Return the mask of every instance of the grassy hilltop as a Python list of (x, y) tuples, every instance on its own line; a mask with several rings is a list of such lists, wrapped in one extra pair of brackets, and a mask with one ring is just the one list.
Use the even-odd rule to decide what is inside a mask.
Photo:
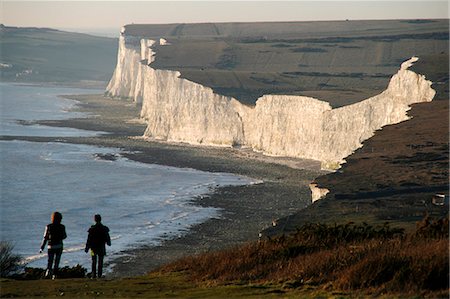
[(85, 34), (67, 32), (46, 28), (29, 28), (11, 27), (0, 25), (0, 39), (1, 43), (0, 54), (0, 80), (12, 82), (51, 83), (70, 85), (77, 84), (87, 86), (105, 87), (111, 76), (115, 67), (117, 52), (117, 39), (93, 36)]

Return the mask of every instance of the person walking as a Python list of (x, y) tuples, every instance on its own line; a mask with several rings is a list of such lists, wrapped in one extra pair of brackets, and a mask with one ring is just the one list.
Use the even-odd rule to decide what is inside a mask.
[(106, 254), (106, 248), (105, 244), (111, 247), (111, 242), (109, 232), (109, 228), (101, 223), (101, 215), (97, 214), (94, 217), (95, 224), (90, 227), (88, 231), (88, 236), (85, 249), (86, 254), (91, 249), (92, 263), (92, 278), (102, 277), (103, 263), (104, 257)]
[(46, 272), (44, 277), (52, 277), (52, 280), (56, 278), (58, 274), (60, 261), (63, 250), (63, 240), (67, 237), (66, 233), (65, 226), (61, 224), (62, 218), (62, 214), (58, 212), (53, 212), (51, 218), (51, 223), (46, 226), (43, 239), (41, 243), (40, 252), (41, 254), (45, 247), (48, 241), (48, 260)]

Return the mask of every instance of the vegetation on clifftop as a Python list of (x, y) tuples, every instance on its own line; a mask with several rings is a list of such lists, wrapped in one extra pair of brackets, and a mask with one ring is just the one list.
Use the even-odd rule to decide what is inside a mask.
[(336, 291), (353, 292), (376, 295), (385, 294), (431, 294), (436, 297), (439, 292), (447, 290), (449, 286), (448, 243), (448, 218), (435, 221), (426, 218), (418, 224), (416, 231), (410, 234), (405, 234), (403, 229), (390, 228), (388, 224), (374, 227), (365, 223), (358, 225), (351, 223), (339, 225), (308, 224), (302, 227), (294, 234), (247, 244), (236, 248), (184, 258), (163, 268), (162, 272), (185, 271), (192, 280), (200, 284), (216, 285), (239, 284), (280, 284), (285, 288), (297, 289), (312, 286)]

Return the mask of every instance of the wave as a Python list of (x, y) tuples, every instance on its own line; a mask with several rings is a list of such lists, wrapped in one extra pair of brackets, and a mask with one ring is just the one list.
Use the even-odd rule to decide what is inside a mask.
[(46, 257), (47, 255), (48, 254), (43, 252), (38, 254), (29, 256), (22, 259), (21, 264), (24, 265), (35, 261)]

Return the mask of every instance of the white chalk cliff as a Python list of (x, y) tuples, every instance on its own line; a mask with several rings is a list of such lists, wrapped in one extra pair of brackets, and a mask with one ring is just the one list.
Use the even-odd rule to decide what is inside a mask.
[(321, 199), (327, 195), (330, 191), (330, 190), (326, 188), (320, 187), (316, 183), (312, 182), (314, 183), (310, 183), (309, 186), (311, 193), (311, 201), (314, 202)]
[(397, 123), (408, 119), (407, 112), (413, 103), (432, 101), (435, 94), (430, 82), (421, 75), (407, 69), (418, 58), (414, 57), (403, 64), (397, 74), (392, 77), (386, 90), (378, 95), (354, 104), (334, 109), (326, 102), (303, 96), (281, 95), (265, 95), (259, 98), (253, 108), (242, 104), (234, 98), (214, 93), (212, 89), (182, 78), (178, 71), (152, 69), (155, 54), (151, 47), (157, 42), (128, 36), (121, 34), (119, 41), (118, 62), (112, 78), (105, 92), (111, 96), (131, 99), (142, 104), (141, 117), (149, 124), (143, 136), (160, 140), (220, 146), (245, 146), (269, 155), (294, 157), (321, 160), (324, 168), (336, 168), (367, 139), (384, 126)]

